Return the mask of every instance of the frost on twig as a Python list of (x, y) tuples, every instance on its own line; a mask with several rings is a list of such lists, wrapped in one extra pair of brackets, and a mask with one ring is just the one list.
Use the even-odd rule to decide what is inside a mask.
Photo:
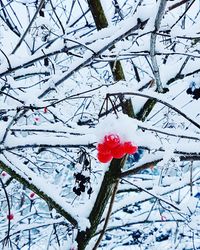
[(150, 43), (150, 54), (152, 65), (153, 72), (155, 79), (156, 84), (157, 86), (158, 92), (162, 93), (163, 92), (163, 88), (160, 76), (159, 69), (156, 57), (156, 40), (157, 34), (155, 33), (159, 30), (161, 22), (164, 12), (167, 1), (165, 0), (160, 0), (158, 3), (159, 6), (158, 9), (155, 20), (155, 22), (154, 26), (155, 26), (154, 30), (151, 34)]

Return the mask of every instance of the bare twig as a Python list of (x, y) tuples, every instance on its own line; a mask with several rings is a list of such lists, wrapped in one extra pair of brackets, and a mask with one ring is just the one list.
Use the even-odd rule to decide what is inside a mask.
[(139, 96), (155, 100), (160, 103), (161, 103), (166, 106), (170, 108), (175, 111), (182, 116), (187, 120), (193, 124), (193, 125), (199, 129), (200, 129), (200, 125), (199, 123), (195, 121), (187, 115), (180, 110), (169, 103), (154, 96), (153, 97), (147, 94), (142, 93), (138, 92), (127, 92), (121, 93), (122, 92), (118, 93), (111, 93), (108, 95), (122, 95), (120, 94), (127, 95)]
[(43, 6), (43, 5), (45, 1), (46, 0), (41, 0), (41, 1), (31, 21), (26, 29), (24, 33), (21, 37), (19, 41), (13, 50), (11, 54), (14, 54), (20, 46), (27, 34), (30, 28), (35, 20), (35, 19), (37, 16), (37, 15)]
[(99, 247), (98, 246), (102, 239), (104, 234), (105, 234), (108, 223), (112, 210), (112, 209), (114, 202), (115, 195), (116, 195), (119, 182), (119, 180), (117, 180), (115, 185), (114, 188), (111, 198), (110, 204), (108, 210), (105, 220), (103, 228), (97, 241), (95, 244), (95, 247), (94, 245), (93, 250), (95, 250)]
[(139, 189), (140, 189), (150, 195), (163, 202), (169, 205), (175, 209), (179, 211), (181, 210), (177, 207), (177, 206), (170, 202), (165, 199), (164, 199), (160, 196), (158, 196), (150, 192), (146, 189), (131, 182), (123, 178), (122, 179), (122, 180), (130, 184), (131, 185), (132, 185), (138, 188)]
[(159, 4), (159, 6), (156, 17), (155, 22), (155, 31), (151, 33), (150, 44), (150, 55), (152, 64), (153, 72), (153, 73), (155, 77), (155, 81), (157, 86), (158, 92), (162, 93), (163, 91), (163, 89), (160, 77), (159, 68), (157, 63), (156, 54), (156, 40), (157, 34), (155, 33), (159, 30), (161, 22), (165, 9), (165, 8), (167, 1), (165, 0), (161, 0)]

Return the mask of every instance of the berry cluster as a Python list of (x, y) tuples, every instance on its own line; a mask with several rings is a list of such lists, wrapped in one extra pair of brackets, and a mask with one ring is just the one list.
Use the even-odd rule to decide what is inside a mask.
[(0, 119), (1, 120), (5, 122), (9, 121), (8, 120), (8, 116), (2, 116)]
[[(76, 195), (80, 196), (82, 192), (85, 192), (86, 188), (90, 182), (90, 178), (89, 176), (87, 177), (80, 173), (75, 173), (74, 176), (76, 180), (76, 184), (78, 185), (74, 186), (73, 191)], [(91, 195), (92, 191), (92, 190), (91, 186), (87, 191), (87, 194), (90, 195)]]
[(79, 152), (78, 151), (79, 156), (77, 159), (77, 167), (79, 166), (80, 169), (76, 172), (74, 174), (75, 181), (75, 185), (73, 188), (73, 192), (78, 196), (79, 196), (86, 191), (90, 198), (91, 195), (93, 191), (91, 185), (90, 179), (91, 169), (91, 164), (90, 155), (86, 152), (84, 148), (81, 148)]
[(193, 95), (193, 99), (198, 100), (200, 97), (200, 88), (195, 88), (195, 85), (191, 85), (186, 91), (187, 94)]
[(135, 154), (138, 149), (139, 148), (130, 141), (122, 142), (118, 134), (110, 134), (105, 136), (104, 137), (103, 142), (98, 144), (97, 147), (98, 152), (97, 157), (100, 162), (105, 163), (109, 162), (110, 161), (114, 158), (118, 159), (122, 158), (125, 154)]

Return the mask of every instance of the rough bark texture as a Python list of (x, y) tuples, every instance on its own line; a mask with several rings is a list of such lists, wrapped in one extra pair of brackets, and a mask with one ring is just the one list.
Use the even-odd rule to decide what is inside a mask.
[(156, 100), (148, 99), (142, 108), (137, 115), (137, 119), (142, 121), (146, 121), (145, 120), (155, 105), (156, 104)]
[(90, 214), (89, 218), (91, 225), (91, 227), (85, 231), (83, 231), (79, 232), (77, 236), (78, 250), (84, 250), (86, 247), (88, 243), (95, 233), (97, 228), (99, 224), (103, 213), (105, 209), (109, 199), (112, 193), (116, 182), (120, 176), (122, 167), (123, 167), (126, 160), (126, 156), (125, 158), (119, 160), (115, 159), (111, 162), (109, 169), (105, 174), (103, 181), (96, 199), (96, 201), (92, 210)]

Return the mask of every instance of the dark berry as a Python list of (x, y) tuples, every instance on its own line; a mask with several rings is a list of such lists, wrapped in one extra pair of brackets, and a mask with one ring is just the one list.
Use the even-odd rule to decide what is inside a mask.
[(198, 100), (200, 97), (200, 88), (196, 88), (198, 89), (195, 89), (193, 93), (194, 97), (192, 98)]
[(76, 173), (78, 174), (74, 174), (75, 177), (77, 181), (81, 181), (86, 177), (80, 173)]
[(93, 191), (92, 188), (93, 187), (90, 187), (87, 192), (88, 195), (91, 195)]
[(200, 199), (200, 192), (199, 192), (193, 197)]
[(140, 157), (140, 154), (138, 153), (136, 153), (133, 155), (134, 157), (135, 162), (139, 161)]
[(3, 116), (2, 119), (5, 123), (6, 122), (8, 121), (8, 116)]
[(134, 212), (135, 211), (126, 207), (124, 209), (123, 207), (123, 212), (125, 212), (129, 214), (133, 214)]
[(193, 94), (192, 88), (188, 88), (186, 91), (187, 94)]
[(90, 181), (90, 177), (85, 177), (84, 175), (84, 178), (80, 181), (83, 183), (88, 183)]
[(81, 192), (85, 192), (85, 185), (81, 182), (79, 186)]
[(74, 187), (73, 190), (74, 193), (79, 196), (81, 195), (81, 191), (80, 188), (78, 188)]
[(107, 240), (111, 240), (113, 238), (110, 236), (106, 235), (105, 239)]
[(194, 95), (193, 98), (194, 100), (198, 100), (200, 98), (196, 95)]
[(163, 241), (168, 240), (169, 236), (169, 234), (161, 234), (160, 236), (156, 237), (156, 241), (159, 242)]
[(139, 239), (140, 238), (142, 234), (141, 231), (137, 230), (135, 231), (133, 231), (132, 234), (133, 239)]
[(88, 159), (85, 159), (84, 164), (86, 167), (90, 165), (90, 161), (89, 163)]

